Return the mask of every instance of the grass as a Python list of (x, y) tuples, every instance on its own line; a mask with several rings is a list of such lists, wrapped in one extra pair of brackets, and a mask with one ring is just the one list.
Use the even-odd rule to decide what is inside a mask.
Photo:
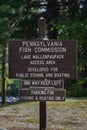
[(28, 123), (26, 122), (33, 123), (39, 123), (39, 119), (37, 118), (28, 118), (30, 117), (26, 118), (24, 120), (24, 118), (20, 121), (25, 122)]
[[(47, 102), (47, 130), (87, 130), (87, 100), (85, 99), (68, 99), (64, 102)], [(5, 128), (10, 128), (14, 127), (19, 128), (23, 127), (24, 128), (29, 128), (31, 126), (33, 128), (38, 128), (39, 126), (39, 102), (28, 102), (24, 103), (21, 103), (8, 105), (6, 106), (0, 107), (0, 119), (3, 119), (0, 122), (0, 126), (4, 127), (3, 126), (5, 125)], [(16, 127), (15, 125), (16, 123)]]

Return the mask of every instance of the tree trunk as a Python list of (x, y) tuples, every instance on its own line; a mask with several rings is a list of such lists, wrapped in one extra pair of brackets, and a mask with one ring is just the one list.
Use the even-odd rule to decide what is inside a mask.
[(68, 14), (70, 18), (76, 18), (77, 17), (79, 12), (79, 8), (80, 0), (69, 0), (68, 7)]
[(5, 63), (6, 53), (6, 49), (4, 47), (2, 57), (2, 104), (5, 104), (6, 91), (5, 90)]
[(56, 29), (52, 29), (53, 26), (57, 24), (58, 20), (58, 4), (57, 0), (47, 0), (48, 4), (47, 5), (47, 16), (46, 20), (47, 18), (48, 28), (48, 35), (49, 39), (57, 39), (58, 34), (58, 30), (55, 28)]

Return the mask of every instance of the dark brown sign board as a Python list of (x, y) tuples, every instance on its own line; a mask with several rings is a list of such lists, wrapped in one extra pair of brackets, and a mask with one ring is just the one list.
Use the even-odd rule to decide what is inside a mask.
[(63, 78), (76, 79), (77, 77), (77, 46), (76, 41), (72, 40), (56, 41), (58, 40), (47, 40), (37, 41), (39, 40), (33, 41), (24, 41), (16, 40), (18, 41), (12, 40), (10, 41), (9, 42), (9, 76), (10, 78), (29, 79), (56, 79)]
[(21, 87), (24, 88), (64, 88), (64, 81), (62, 80), (22, 80), (22, 82)]
[(47, 89), (49, 90), (43, 89), (35, 89), (37, 90), (33, 89), (20, 89), (20, 97), (19, 95), (20, 101), (65, 101), (66, 95), (66, 90), (62, 90), (60, 89), (61, 90), (56, 89), (52, 90), (54, 89)]

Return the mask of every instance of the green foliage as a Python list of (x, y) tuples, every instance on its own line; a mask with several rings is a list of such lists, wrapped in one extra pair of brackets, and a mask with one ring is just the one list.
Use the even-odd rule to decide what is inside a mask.
[(72, 86), (67, 93), (67, 96), (74, 97), (87, 97), (87, 85), (85, 88), (83, 85), (85, 81), (87, 84), (87, 78), (86, 81), (82, 80), (79, 80), (75, 83), (77, 84), (72, 85)]
[(8, 39), (9, 33), (8, 19), (6, 18), (2, 18), (0, 21), (0, 44), (5, 44), (7, 39)]
[(86, 80), (87, 74), (87, 18), (83, 19), (82, 18), (79, 22), (79, 19), (75, 20), (77, 19), (63, 18), (62, 21), (61, 21), (57, 24), (56, 25), (53, 29), (56, 29), (54, 28), (58, 29), (58, 39), (65, 39), (63, 40), (70, 39), (74, 39), (78, 41), (77, 46), (78, 44), (78, 82), (77, 80), (76, 84), (73, 84), (72, 86), (72, 84), (69, 86), (70, 88), (67, 93), (69, 93), (66, 95), (71, 96), (79, 97), (83, 96), (87, 96), (87, 78)]
[(7, 85), (7, 90), (6, 91), (8, 96), (19, 96), (19, 90), (21, 87), (21, 80), (17, 80), (15, 79), (13, 80), (8, 80)]
[[(13, 39), (31, 39), (36, 37), (37, 35), (37, 22), (35, 21), (38, 21), (39, 14), (38, 9), (34, 9), (33, 4), (34, 3), (30, 1), (20, 0), (22, 1), (14, 0), (16, 1), (12, 0), (4, 0), (0, 2), (0, 47), (2, 47), (2, 49), (0, 49), (0, 56), (2, 56), (1, 52), (2, 54), (5, 48), (6, 49), (7, 44), (7, 40), (12, 38)], [(6, 63), (6, 69), (3, 71), (7, 71), (5, 72), (6, 80), (7, 84), (13, 84), (10, 82), (13, 82), (14, 86), (16, 86), (13, 91), (14, 94), (14, 91), (20, 87), (17, 83), (18, 82), (14, 83), (14, 79), (13, 81), (8, 79), (8, 73), (7, 68), (8, 70), (8, 66)], [(0, 61), (2, 64), (2, 57), (0, 57)], [(2, 71), (0, 68), (0, 74), (2, 73)], [(2, 78), (2, 74), (1, 76), (0, 78)], [(2, 87), (0, 84), (0, 88)], [(1, 81), (0, 83), (1, 85)]]
[(87, 38), (86, 39), (87, 29), (87, 19), (80, 21), (76, 21), (69, 19), (63, 19), (65, 20), (61, 20), (63, 21), (59, 23), (56, 27), (59, 31), (57, 32), (59, 33), (58, 38), (61, 39), (76, 39), (78, 42), (78, 49), (79, 63), (78, 61), (79, 65), (79, 66), (86, 65), (87, 63), (87, 59), (86, 61), (87, 55), (86, 51), (87, 53), (87, 42), (86, 44)]

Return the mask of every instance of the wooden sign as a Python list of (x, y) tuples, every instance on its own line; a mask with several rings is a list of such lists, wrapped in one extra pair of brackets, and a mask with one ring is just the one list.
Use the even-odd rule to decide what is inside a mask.
[(65, 90), (57, 89), (46, 89), (48, 90), (44, 89), (37, 89), (33, 88), (35, 89), (20, 89), (20, 94), (19, 98), (20, 96), (20, 101), (65, 101), (66, 95), (66, 91)]
[(64, 81), (62, 80), (22, 80), (22, 85), (21, 83), (22, 88), (64, 88)]
[(9, 76), (10, 78), (31, 79), (38, 79), (38, 78), (42, 80), (43, 79), (54, 79), (65, 78), (76, 79), (77, 77), (77, 48), (76, 41), (68, 41), (70, 40), (64, 41), (51, 40), (33, 41), (16, 41), (12, 40), (14, 41), (9, 41)]

